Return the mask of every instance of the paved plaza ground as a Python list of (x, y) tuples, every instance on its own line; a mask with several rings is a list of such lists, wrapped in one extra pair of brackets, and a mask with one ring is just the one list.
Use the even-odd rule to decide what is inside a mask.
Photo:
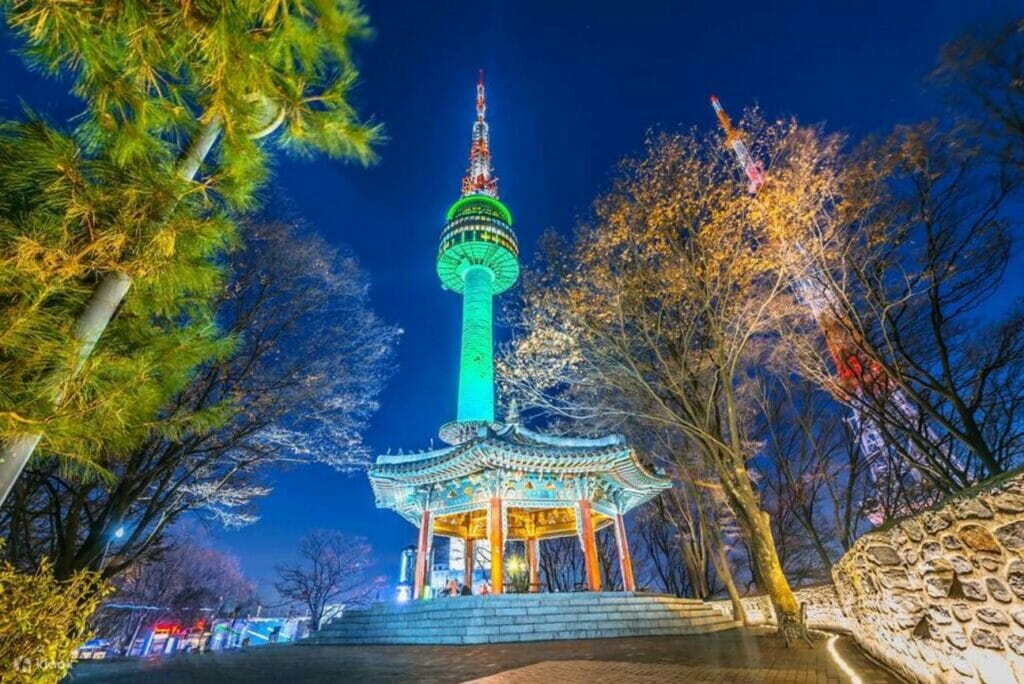
[[(738, 629), (706, 635), (678, 637), (654, 637), (457, 646), (278, 646), (231, 652), (181, 656), (142, 661), (134, 660), (79, 664), (67, 681), (77, 683), (109, 683), (140, 682), (159, 684), (193, 682), (289, 684), (303, 682), (413, 682), (450, 683), (476, 681), (492, 684), (539, 682), (546, 684), (581, 682), (588, 684), (619, 683), (710, 682), (725, 684), (791, 683), (798, 684), (839, 684), (851, 681), (829, 655), (825, 639), (816, 640), (813, 649), (802, 643), (787, 649), (783, 641), (765, 629)], [(850, 639), (842, 636), (834, 646), (865, 684), (899, 682), (896, 678), (867, 659)]]

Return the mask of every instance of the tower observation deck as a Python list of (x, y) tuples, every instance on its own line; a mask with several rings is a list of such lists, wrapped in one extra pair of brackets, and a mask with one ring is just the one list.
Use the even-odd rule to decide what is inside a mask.
[(441, 427), (440, 436), (450, 444), (458, 444), (473, 438), (479, 429), (494, 422), (494, 385), (492, 304), (494, 296), (512, 287), (519, 278), (519, 254), (510, 212), (498, 198), (497, 180), (493, 175), (482, 70), (477, 84), (476, 119), (473, 126), (469, 169), (462, 183), (462, 196), (448, 211), (437, 258), (437, 271), (443, 287), (463, 296), (463, 305), (457, 419)]

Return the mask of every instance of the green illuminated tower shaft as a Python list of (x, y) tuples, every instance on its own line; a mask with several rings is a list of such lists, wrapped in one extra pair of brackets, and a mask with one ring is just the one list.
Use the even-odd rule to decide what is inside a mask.
[(486, 266), (472, 265), (464, 271), (463, 311), (457, 421), (462, 422), (494, 422), (494, 386), (492, 320), (492, 289), (495, 275)]
[(457, 420), (441, 427), (441, 438), (452, 444), (460, 443), (473, 437), (478, 429), (494, 421), (494, 386), (492, 313), (493, 297), (514, 285), (519, 275), (518, 249), (510, 212), (497, 198), (497, 184), (492, 172), (482, 73), (477, 85), (477, 118), (474, 124), (468, 175), (463, 179), (463, 196), (449, 210), (438, 253), (437, 270), (443, 286), (463, 296), (462, 332)]

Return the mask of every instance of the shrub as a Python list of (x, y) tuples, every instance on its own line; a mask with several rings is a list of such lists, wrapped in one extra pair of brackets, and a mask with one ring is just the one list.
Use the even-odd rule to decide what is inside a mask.
[(0, 564), (0, 668), (5, 682), (26, 683), (55, 683), (66, 675), (73, 661), (73, 651), (91, 636), (87, 621), (109, 589), (96, 572), (80, 571), (63, 583), (55, 579), (49, 562), (44, 560), (36, 574), (21, 572), (8, 563)]

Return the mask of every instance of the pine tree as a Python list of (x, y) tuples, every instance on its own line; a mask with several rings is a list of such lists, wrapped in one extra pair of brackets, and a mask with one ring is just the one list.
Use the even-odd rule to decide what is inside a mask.
[(0, 421), (2, 498), (22, 465), (9, 457), (12, 442), (43, 439), (46, 450), (95, 471), (103, 459), (126, 450), (151, 428), (155, 411), (183, 386), (198, 361), (229, 351), (214, 341), (210, 297), (222, 281), (217, 255), (237, 241), (232, 214), (253, 207), (257, 189), (266, 181), (266, 142), (302, 155), (317, 152), (367, 163), (380, 127), (363, 123), (347, 99), (358, 76), (349, 52), (352, 42), (370, 35), (366, 16), (350, 1), (264, 2), (222, 0), (210, 2), (43, 3), (5, 2), (7, 23), (25, 40), (25, 56), (31, 65), (53, 74), (71, 74), (73, 91), (86, 105), (74, 131), (60, 131), (37, 119), (0, 128), (0, 268), (1, 334), (0, 339)]

